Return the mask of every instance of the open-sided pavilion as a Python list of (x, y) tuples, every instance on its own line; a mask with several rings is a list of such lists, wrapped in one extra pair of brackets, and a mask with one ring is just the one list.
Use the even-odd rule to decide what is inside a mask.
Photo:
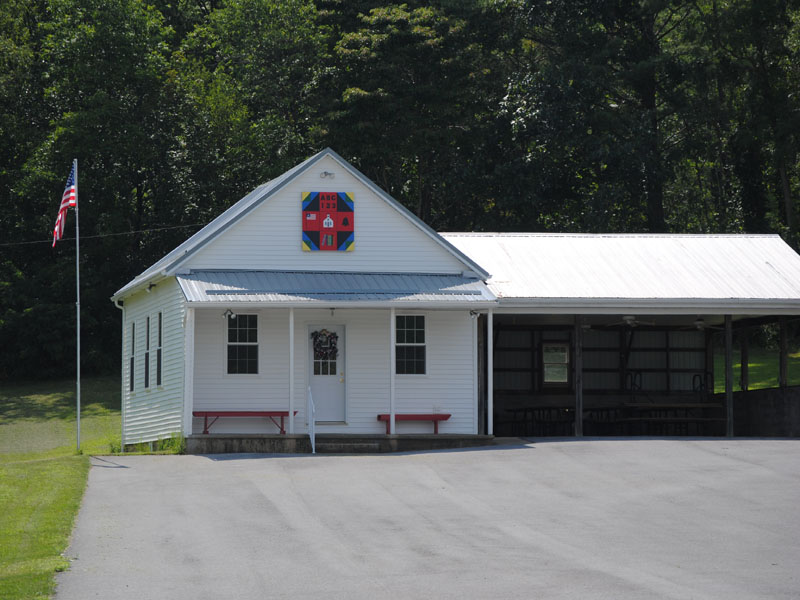
[[(800, 261), (797, 254), (776, 235), (479, 234), (458, 233), (442, 235), (492, 274), (487, 283), (498, 304), (487, 312), (484, 345), (488, 428), (496, 434), (555, 435), (800, 435), (800, 397), (789, 372), (789, 357), (800, 308)], [(748, 338), (762, 339), (771, 336), (768, 360), (776, 367), (768, 389), (752, 390), (749, 381)]]

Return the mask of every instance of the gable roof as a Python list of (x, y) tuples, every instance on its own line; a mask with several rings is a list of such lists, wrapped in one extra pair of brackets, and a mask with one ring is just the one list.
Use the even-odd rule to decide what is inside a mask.
[(304, 172), (326, 157), (330, 157), (385, 202), (462, 263), (466, 269), (475, 272), (479, 278), (486, 279), (490, 274), (469, 257), (447, 241), (410, 211), (380, 188), (373, 182), (330, 148), (326, 148), (272, 180), (256, 188), (221, 214), (215, 219), (121, 288), (112, 296), (112, 300), (117, 300), (143, 287), (152, 281), (178, 273), (183, 263), (192, 255), (271, 197)]
[(488, 268), (493, 275), (487, 282), (490, 290), (498, 297), (500, 306), (548, 307), (550, 313), (554, 310), (596, 312), (637, 308), (679, 312), (734, 311), (740, 315), (748, 311), (800, 313), (800, 256), (777, 235), (619, 234), (467, 233), (442, 233), (443, 237)]

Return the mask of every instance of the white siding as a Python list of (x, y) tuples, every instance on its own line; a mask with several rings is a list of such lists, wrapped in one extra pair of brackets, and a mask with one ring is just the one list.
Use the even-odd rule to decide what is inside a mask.
[[(472, 346), (478, 342), (472, 339), (472, 323), (468, 311), (454, 312), (426, 312), (427, 375), (396, 375), (396, 413), (411, 412), (440, 412), (453, 414), (450, 419), (440, 424), (439, 431), (443, 433), (457, 433), (472, 434), (477, 433), (473, 403), (474, 368)], [(431, 433), (432, 425), (428, 422), (398, 422), (397, 433)]]
[[(196, 269), (253, 269), (449, 273), (460, 273), (467, 267), (405, 217), (378, 197), (331, 158), (326, 156), (319, 163), (297, 178), (191, 257), (180, 267)], [(354, 214), (355, 246), (352, 252), (303, 252), (301, 248), (301, 192), (333, 191), (354, 193), (355, 210)], [(320, 179), (321, 171), (335, 172), (335, 179)]]
[[(306, 432), (305, 404), (308, 385), (309, 325), (344, 325), (346, 348), (346, 423), (333, 425), (318, 424), (317, 433), (385, 433), (385, 424), (377, 421), (377, 413), (389, 413), (389, 310), (336, 310), (333, 317), (328, 309), (295, 309), (295, 408), (298, 412), (295, 423), (295, 432)], [(288, 310), (270, 309), (251, 311), (259, 316), (259, 375), (227, 375), (225, 363), (225, 323), (220, 309), (197, 309), (194, 409), (284, 410), (288, 409)], [(442, 433), (474, 433), (476, 429), (473, 393), (473, 366), (471, 317), (467, 311), (429, 311), (414, 313), (426, 315), (427, 374), (419, 376), (400, 375), (396, 377), (396, 412), (447, 412), (454, 416), (439, 426)], [(276, 433), (276, 428), (261, 419), (219, 419), (211, 431), (217, 433)], [(397, 433), (432, 433), (432, 423), (400, 422)], [(194, 419), (193, 433), (202, 432), (202, 419)]]
[[(153, 441), (169, 437), (182, 431), (184, 338), (183, 331), (183, 295), (175, 279), (166, 279), (149, 292), (141, 292), (125, 299), (123, 307), (123, 376), (122, 386), (123, 408), (123, 444)], [(156, 386), (158, 321), (158, 312), (162, 312), (162, 386)], [(146, 324), (150, 316), (150, 388), (144, 388), (144, 371), (146, 347)], [(130, 391), (130, 379), (131, 323), (136, 325), (135, 343), (134, 390)]]
[[(241, 314), (254, 314), (258, 316), (258, 374), (227, 374), (227, 325), (222, 308), (204, 310), (196, 310), (194, 381), (194, 395), (193, 410), (288, 410), (288, 309), (256, 310), (242, 310)], [(234, 432), (241, 433), (278, 433), (272, 424), (267, 426), (264, 420), (238, 418), (234, 419), (220, 419), (211, 430), (216, 433)], [(201, 433), (203, 420), (195, 418), (193, 424), (193, 433)], [(301, 423), (304, 418), (299, 411), (295, 424)], [(296, 399), (296, 409), (300, 409), (305, 405)]]

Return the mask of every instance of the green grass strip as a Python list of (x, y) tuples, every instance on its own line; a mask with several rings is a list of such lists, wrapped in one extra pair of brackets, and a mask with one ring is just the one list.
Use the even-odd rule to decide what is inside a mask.
[(4, 382), (0, 391), (0, 600), (25, 600), (50, 598), (55, 588), (54, 574), (69, 567), (69, 562), (64, 556), (87, 482), (90, 453), (108, 453), (111, 447), (119, 446), (120, 417), (119, 412), (119, 379), (115, 377), (93, 377), (82, 381), (82, 455), (76, 455), (76, 412), (74, 380), (17, 382)]
[(52, 458), (36, 458), (0, 463), (0, 598), (7, 600), (47, 599), (54, 591), (54, 573), (66, 569), (70, 563), (62, 554), (67, 545), (86, 485), (89, 467), (89, 457), (80, 455), (70, 455)]

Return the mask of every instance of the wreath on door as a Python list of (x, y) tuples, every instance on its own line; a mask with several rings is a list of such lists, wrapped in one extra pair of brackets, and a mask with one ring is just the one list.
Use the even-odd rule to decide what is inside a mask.
[(330, 332), (326, 328), (318, 331), (314, 331), (311, 335), (313, 342), (314, 360), (326, 360), (331, 361), (336, 359), (338, 355), (338, 334), (334, 332)]

